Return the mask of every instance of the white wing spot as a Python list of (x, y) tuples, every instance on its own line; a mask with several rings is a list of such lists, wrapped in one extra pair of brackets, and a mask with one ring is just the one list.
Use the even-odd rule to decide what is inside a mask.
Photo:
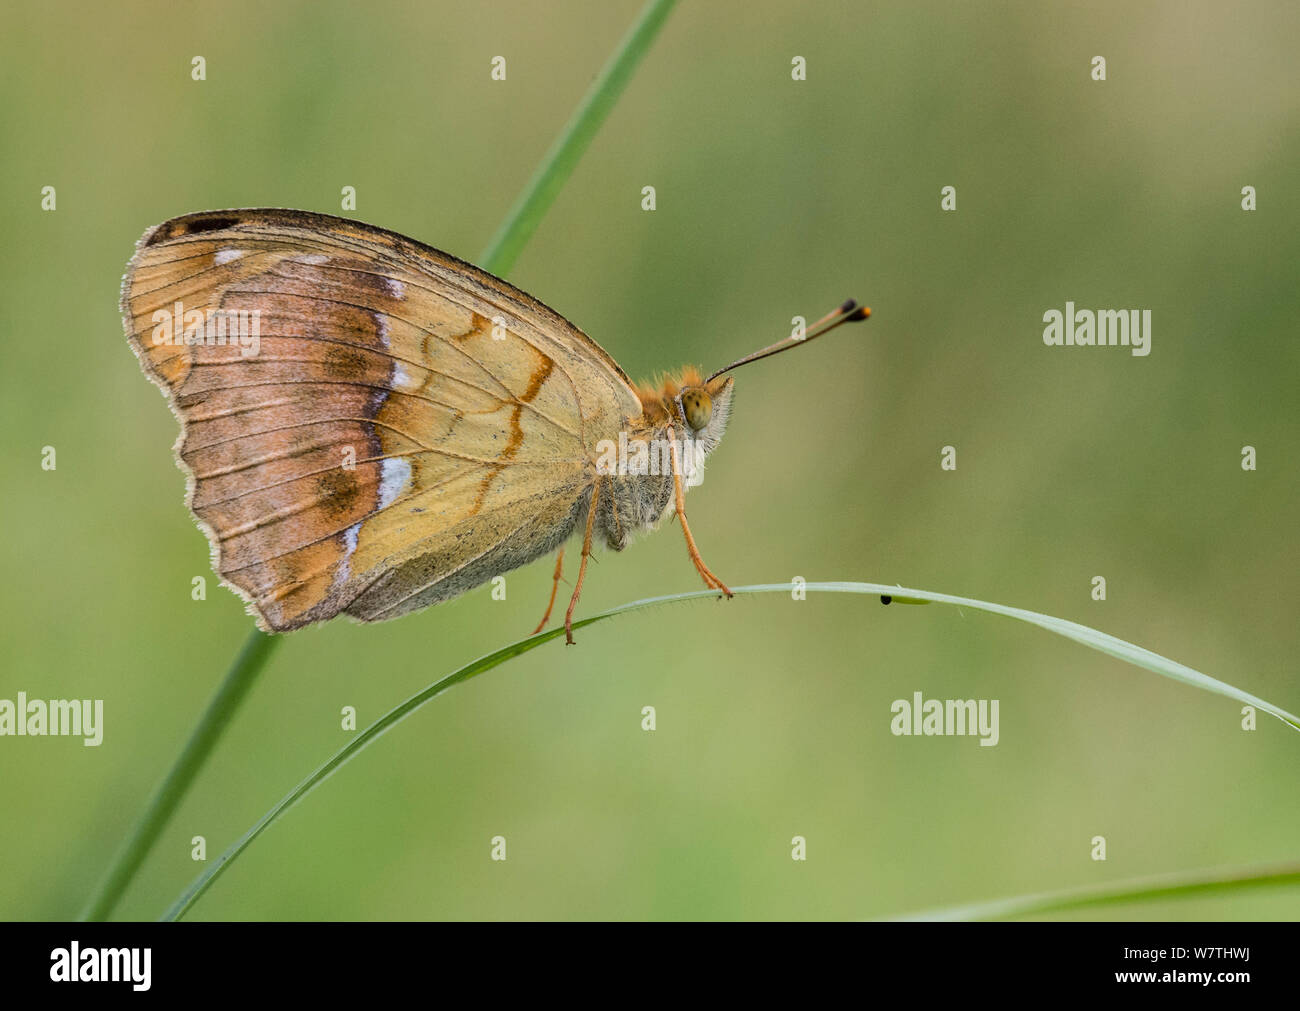
[(356, 550), (361, 523), (358, 522), (347, 529), (344, 534), (345, 549), (339, 567), (334, 576), (331, 589), (337, 588), (346, 582), (350, 574), (350, 561)]
[(407, 485), (411, 475), (411, 464), (406, 458), (387, 458), (382, 462), (381, 479), (379, 498), (379, 509), (384, 508), (394, 501)]
[(394, 366), (394, 371), (391, 383), (394, 389), (403, 392), (409, 392), (419, 389), (422, 381), (406, 369), (403, 363), (397, 362)]
[(244, 251), (231, 249), (220, 249), (215, 253), (214, 258), (215, 264), (220, 265), (237, 260), (244, 256)]
[(291, 261), (310, 265), (321, 265), (329, 261), (329, 257), (327, 254), (304, 254), (304, 255), (293, 257)]
[(385, 286), (391, 296), (395, 299), (400, 300), (405, 298), (405, 286), (403, 282), (399, 280), (385, 277), (383, 280)]

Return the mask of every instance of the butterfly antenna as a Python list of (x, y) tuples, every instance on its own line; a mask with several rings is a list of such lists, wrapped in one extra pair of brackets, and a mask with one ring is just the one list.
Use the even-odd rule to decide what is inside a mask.
[(808, 342), (829, 332), (844, 323), (867, 319), (872, 311), (868, 308), (857, 304), (855, 300), (850, 299), (808, 327), (802, 336), (790, 336), (767, 347), (737, 360), (709, 376), (705, 383), (710, 383), (716, 378), (743, 365), (762, 359)]

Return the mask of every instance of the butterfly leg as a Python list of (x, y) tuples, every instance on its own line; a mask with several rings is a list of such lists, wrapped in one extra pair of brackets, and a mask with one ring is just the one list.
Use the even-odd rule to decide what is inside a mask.
[(562, 577), (562, 569), (564, 548), (562, 544), (557, 555), (553, 579), (553, 584), (548, 604), (542, 619), (532, 634), (536, 635), (543, 630), (549, 621), (556, 598), (558, 587)]
[(566, 644), (574, 644), (572, 632), (572, 617), (579, 599), (591, 550), (594, 522), (598, 505), (601, 483), (598, 479), (594, 485), (586, 525), (579, 569), (574, 589), (565, 617)]
[(670, 448), (674, 484), (676, 512), (681, 524), (691, 560), (707, 586), (719, 590), (728, 598), (734, 596), (729, 589), (705, 564), (699, 551), (688, 524), (685, 509), (685, 497), (674, 429), (669, 425), (667, 432)]

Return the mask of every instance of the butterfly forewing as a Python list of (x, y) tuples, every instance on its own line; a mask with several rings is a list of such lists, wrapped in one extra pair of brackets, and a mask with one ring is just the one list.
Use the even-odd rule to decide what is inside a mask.
[(602, 349), (561, 317), (517, 289), (455, 258), (384, 230), (346, 220), (296, 211), (242, 210), (191, 214), (159, 225), (142, 237), (123, 284), (123, 312), (128, 336), (147, 373), (164, 389), (183, 427), (177, 454), (189, 477), (189, 504), (211, 542), (218, 573), (245, 598), (264, 629), (287, 630), (345, 612), (366, 620), (385, 619), (454, 595), (552, 548), (567, 536), (591, 486), (597, 442), (611, 438), (642, 409), (625, 375)]

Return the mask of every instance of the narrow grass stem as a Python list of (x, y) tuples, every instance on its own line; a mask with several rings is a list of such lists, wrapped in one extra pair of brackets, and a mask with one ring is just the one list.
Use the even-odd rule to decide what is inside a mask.
[(1265, 887), (1300, 886), (1300, 861), (1290, 863), (1157, 875), (1074, 889), (1020, 896), (924, 912), (900, 918), (906, 921), (950, 921), (997, 920), (1143, 902), (1186, 898)]
[(649, 0), (548, 152), (479, 261), (479, 266), (492, 273), (502, 275), (509, 271), (606, 118), (670, 13), (677, 0)]
[(157, 789), (81, 915), (81, 920), (103, 920), (111, 913), (150, 850), (248, 693), (279, 639), (254, 629), (244, 644), (169, 772)]

